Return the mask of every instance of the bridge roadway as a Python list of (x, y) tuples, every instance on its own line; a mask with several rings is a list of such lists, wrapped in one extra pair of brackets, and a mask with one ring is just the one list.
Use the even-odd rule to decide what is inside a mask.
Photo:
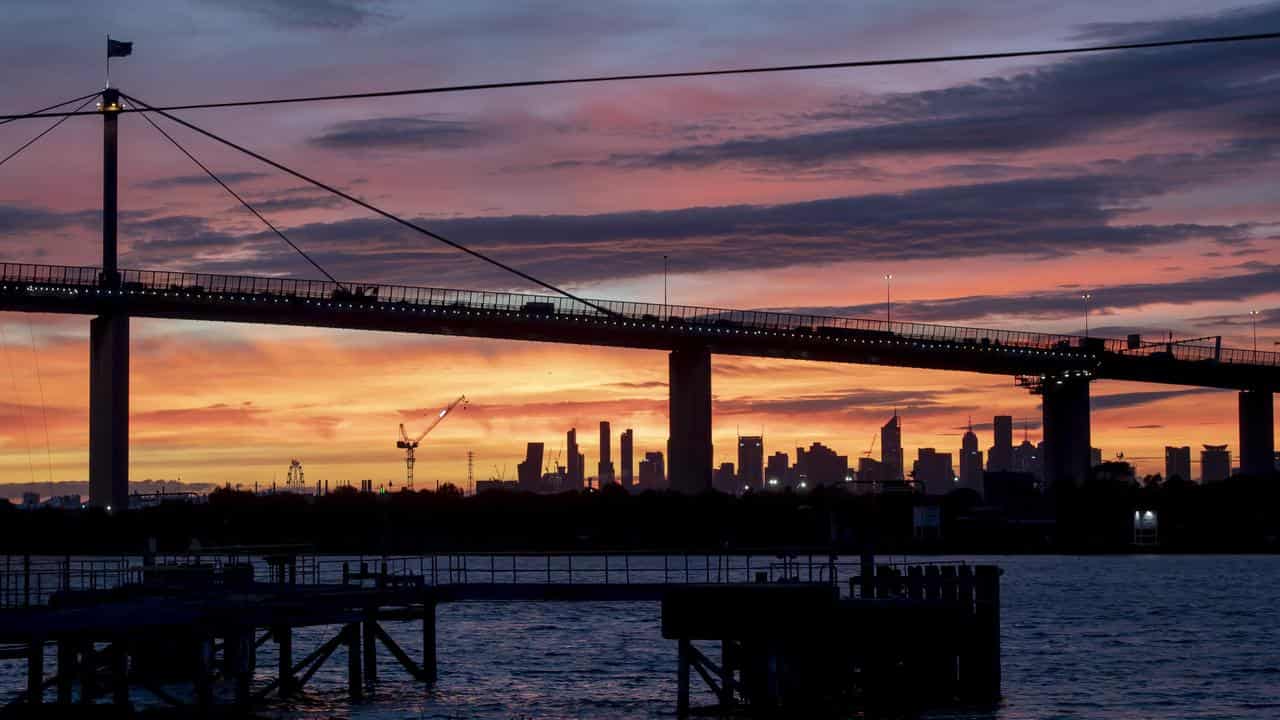
[[(255, 323), (466, 336), (671, 351), (672, 486), (692, 490), (710, 483), (710, 354), (720, 354), (951, 370), (1018, 376), (1031, 390), (1045, 395), (1046, 435), (1058, 428), (1071, 436), (1055, 448), (1064, 454), (1059, 472), (1047, 467), (1050, 480), (1088, 472), (1088, 382), (1100, 378), (1241, 390), (1241, 434), (1254, 440), (1243, 449), (1242, 466), (1261, 470), (1261, 458), (1274, 452), (1271, 394), (1280, 390), (1280, 353), (1224, 348), (1212, 342), (1130, 344), (1124, 340), (758, 311), (599, 300), (589, 301), (607, 312), (564, 297), (389, 285), (358, 285), (294, 279), (123, 269), (119, 286), (103, 283), (97, 267), (0, 263), (0, 311), (88, 314), (99, 317), (91, 333), (91, 353), (103, 359), (93, 364), (97, 386), (127, 385), (127, 323), (113, 325), (106, 320), (139, 317)], [(128, 468), (117, 454), (113, 467)], [(103, 428), (121, 424), (102, 420)], [(111, 394), (104, 388), (102, 406)]]

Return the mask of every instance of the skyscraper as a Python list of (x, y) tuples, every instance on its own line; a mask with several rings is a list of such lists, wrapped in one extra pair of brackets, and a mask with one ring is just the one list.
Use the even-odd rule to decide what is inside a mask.
[(567, 449), (567, 484), (570, 489), (579, 490), (585, 487), (584, 456), (580, 453), (576, 437), (576, 428), (568, 430), (566, 443)]
[(598, 464), (597, 486), (601, 488), (615, 480), (614, 467), (611, 458), (611, 430), (609, 421), (600, 421), (600, 458)]
[(900, 481), (904, 479), (904, 463), (901, 439), (901, 426), (899, 417), (895, 409), (893, 417), (881, 428), (881, 461), (883, 468), (884, 478), (886, 482)]
[(539, 442), (531, 442), (527, 444), (525, 460), (517, 465), (518, 489), (525, 492), (540, 492), (541, 484), (544, 444)]
[(621, 464), (620, 481), (623, 488), (627, 490), (631, 490), (634, 484), (633, 469), (633, 440), (634, 434), (632, 429), (626, 429), (620, 437), (620, 460)]
[(994, 443), (988, 452), (987, 459), (987, 470), (995, 472), (1011, 471), (1013, 467), (1013, 446), (1012, 442), (1013, 422), (1012, 416), (1000, 415), (994, 417), (993, 422)]
[(756, 490), (764, 488), (764, 467), (763, 440), (761, 436), (738, 436), (738, 473), (741, 484)]
[(1191, 450), (1189, 446), (1165, 446), (1165, 481), (1177, 477), (1188, 482), (1192, 481), (1191, 468)]
[(795, 488), (806, 489), (822, 486), (839, 486), (845, 482), (848, 472), (848, 457), (839, 455), (832, 449), (818, 442), (814, 442), (808, 449), (797, 448), (796, 477)]
[(730, 462), (724, 462), (713, 472), (713, 485), (714, 489), (720, 492), (733, 495), (741, 494), (744, 488), (737, 480), (734, 470), (734, 464)]
[(963, 437), (959, 458), (960, 472), (960, 486), (971, 489), (981, 494), (982, 490), (982, 476), (983, 454), (979, 447), (979, 441), (970, 424), (968, 430)]
[(1221, 481), (1226, 479), (1230, 476), (1231, 464), (1231, 456), (1227, 445), (1211, 445), (1205, 444), (1201, 453), (1201, 483), (1207, 483)]
[(928, 494), (941, 495), (950, 492), (955, 486), (955, 477), (950, 453), (939, 453), (933, 448), (919, 448), (918, 453), (918, 458), (913, 464), (913, 476), (918, 487)]
[(1043, 473), (1043, 467), (1042, 455), (1038, 447), (1030, 442), (1025, 425), (1024, 428), (1024, 439), (1021, 444), (1013, 449), (1012, 458), (1012, 471), (1031, 474), (1038, 480), (1042, 479)]
[(639, 464), (639, 485), (641, 490), (660, 490), (666, 487), (664, 456), (662, 452), (653, 451), (647, 452)]

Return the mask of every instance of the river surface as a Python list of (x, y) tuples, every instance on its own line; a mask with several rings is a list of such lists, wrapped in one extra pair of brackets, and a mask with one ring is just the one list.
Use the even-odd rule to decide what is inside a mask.
[[(1015, 556), (992, 558), (932, 558), (994, 563), (1002, 567), (1003, 679), (1004, 703), (992, 713), (932, 713), (927, 718), (1006, 720), (1029, 718), (1280, 718), (1280, 556), (1115, 556), (1103, 557)], [(660, 638), (658, 603), (460, 603), (442, 605), (438, 612), (439, 683), (431, 689), (410, 679), (380, 645), (378, 689), (372, 699), (353, 704), (346, 697), (346, 661), (342, 649), (315, 675), (300, 698), (287, 704), (276, 701), (262, 709), (263, 716), (281, 718), (480, 718), (498, 720), (530, 718), (586, 718), (606, 720), (674, 717), (676, 643)], [(384, 624), (411, 656), (421, 658), (421, 623)], [(5, 697), (12, 697), (23, 685), (24, 663), (0, 660), (0, 679)], [(295, 659), (332, 636), (334, 628), (313, 628), (295, 633)], [(273, 642), (259, 650), (259, 686), (269, 681), (274, 663)], [(708, 695), (695, 699), (695, 705), (712, 703)]]

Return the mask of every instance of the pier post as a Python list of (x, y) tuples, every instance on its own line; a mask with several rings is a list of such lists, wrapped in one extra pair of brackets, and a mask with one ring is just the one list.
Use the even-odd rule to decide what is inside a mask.
[(114, 705), (126, 709), (129, 705), (129, 680), (128, 676), (129, 662), (129, 655), (127, 641), (124, 637), (117, 637), (112, 643), (110, 650), (111, 673)]
[(690, 670), (691, 640), (681, 637), (678, 641), (677, 702), (677, 716), (683, 718), (688, 717), (690, 706)]
[(973, 631), (962, 672), (966, 676), (965, 689), (971, 700), (986, 704), (993, 704), (999, 701), (1001, 692), (1000, 607), (999, 568), (989, 565), (980, 565), (975, 568)]
[(373, 690), (377, 679), (376, 654), (376, 621), (371, 611), (363, 622), (363, 639), (362, 643), (365, 685), (371, 691)]
[(874, 597), (874, 577), (875, 569), (874, 554), (870, 552), (862, 552), (860, 559), (860, 597), (864, 599), (869, 599)]
[(348, 691), (350, 699), (359, 700), (363, 698), (363, 686), (361, 669), (360, 630), (360, 623), (349, 623), (344, 627), (345, 640), (347, 647), (348, 671)]
[(436, 637), (436, 602), (432, 599), (427, 599), (423, 605), (423, 618), (422, 622), (423, 640), (423, 662), (422, 666), (424, 678), (427, 682), (434, 683), (438, 677)]
[(287, 625), (280, 625), (273, 628), (272, 633), (278, 648), (278, 667), (279, 693), (282, 698), (288, 698), (295, 690), (295, 679), (293, 675), (292, 628)]
[(27, 703), (33, 705), (40, 705), (43, 701), (43, 666), (44, 644), (42, 638), (36, 637), (29, 641), (27, 651)]
[(734, 703), (733, 680), (733, 670), (735, 661), (733, 641), (724, 638), (721, 642), (721, 650), (720, 685), (721, 693), (719, 699), (721, 711), (728, 709)]
[(213, 674), (214, 652), (214, 638), (210, 635), (202, 633), (199, 637), (195, 671), (196, 675), (194, 679), (196, 700), (199, 707), (207, 708), (211, 705), (213, 700), (211, 679)]
[(68, 704), (72, 703), (73, 686), (76, 669), (76, 648), (74, 642), (65, 638), (57, 641), (57, 703), (62, 704)]

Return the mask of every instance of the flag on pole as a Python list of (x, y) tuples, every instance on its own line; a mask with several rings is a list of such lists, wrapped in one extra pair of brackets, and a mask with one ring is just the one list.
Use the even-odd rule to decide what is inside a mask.
[(107, 43), (107, 58), (118, 57), (125, 57), (131, 55), (133, 43), (131, 42), (119, 41), (108, 38)]

